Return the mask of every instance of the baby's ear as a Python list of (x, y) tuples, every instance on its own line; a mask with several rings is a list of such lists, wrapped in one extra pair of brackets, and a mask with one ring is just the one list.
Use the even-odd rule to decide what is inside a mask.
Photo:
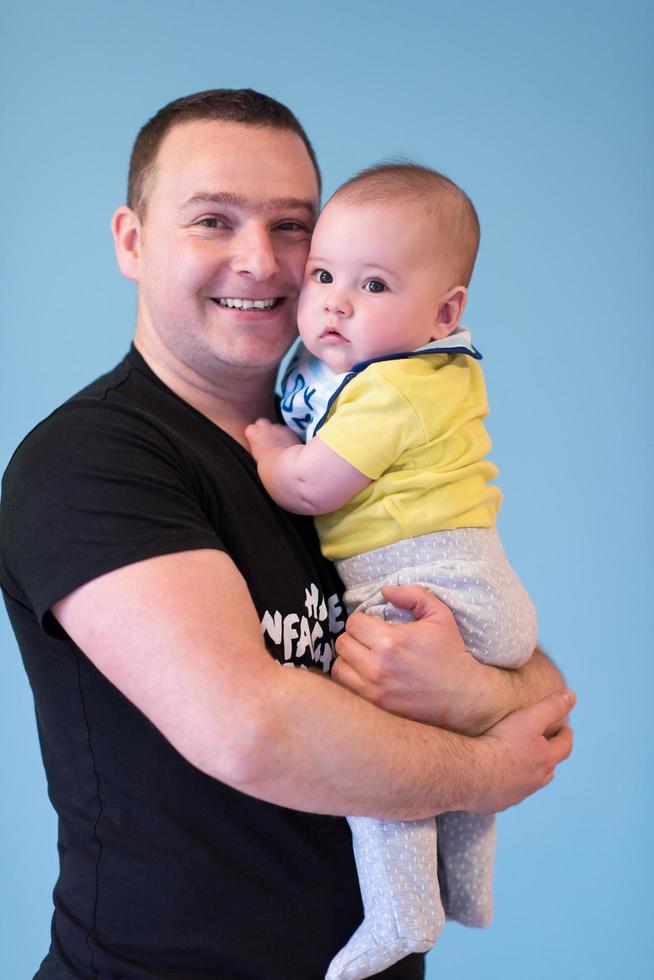
[(468, 296), (468, 289), (463, 286), (455, 286), (450, 289), (441, 299), (433, 330), (433, 340), (442, 339), (450, 335), (458, 326), (461, 320)]

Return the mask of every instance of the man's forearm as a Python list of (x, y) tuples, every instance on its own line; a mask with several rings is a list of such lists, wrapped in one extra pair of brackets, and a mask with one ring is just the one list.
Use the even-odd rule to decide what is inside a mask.
[[(338, 815), (368, 815), (392, 819), (419, 819), (452, 809), (490, 813), (514, 804), (549, 781), (554, 764), (564, 757), (558, 748), (548, 746), (538, 722), (523, 723), (519, 713), (482, 738), (471, 738), (385, 713), (318, 674), (285, 670), (268, 692), (265, 709), (243, 771), (235, 773), (237, 789), (262, 799), (301, 810)], [(511, 737), (504, 739), (498, 733), (503, 725), (511, 730)], [(557, 701), (554, 712), (559, 718), (564, 714)]]
[(482, 788), (477, 785), (480, 779), (491, 782), (492, 754), (488, 748), (475, 745), (476, 740), (403, 719), (383, 711), (334, 684), (322, 674), (290, 671), (281, 672), (268, 695), (253, 750), (242, 773), (236, 773), (240, 790), (263, 799), (300, 810), (337, 815), (369, 815), (398, 819), (417, 819), (450, 809), (474, 805)]
[[(544, 785), (562, 755), (542, 735), (545, 724), (562, 717), (569, 706), (558, 701), (545, 717), (529, 708), (525, 719), (515, 714), (487, 735), (472, 739), (389, 714), (326, 678), (309, 671), (281, 669), (263, 646), (260, 621), (240, 572), (225, 553), (209, 549), (161, 556), (125, 566), (85, 584), (54, 605), (53, 612), (62, 627), (99, 670), (159, 729), (182, 756), (205, 773), (253, 796), (287, 807), (332, 814), (367, 814), (397, 818), (425, 817), (449, 809), (484, 810), (503, 809)], [(565, 752), (565, 737), (557, 741)], [(462, 650), (464, 663), (472, 659)]]

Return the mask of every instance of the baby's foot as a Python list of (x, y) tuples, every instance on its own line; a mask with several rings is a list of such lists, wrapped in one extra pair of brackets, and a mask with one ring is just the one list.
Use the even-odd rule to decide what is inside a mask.
[(444, 914), (438, 888), (435, 821), (388, 821), (365, 818), (349, 818), (365, 916), (364, 920), (347, 944), (333, 959), (326, 975), (326, 980), (358, 980), (375, 975), (411, 953), (427, 952), (443, 930)]

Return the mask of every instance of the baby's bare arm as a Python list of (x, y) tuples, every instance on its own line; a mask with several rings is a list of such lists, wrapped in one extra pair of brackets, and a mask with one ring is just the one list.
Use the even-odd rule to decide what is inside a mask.
[(256, 462), (260, 478), (269, 494), (280, 506), (294, 513), (309, 515), (318, 515), (337, 510), (372, 481), (332, 450), (317, 436), (305, 445), (286, 426), (271, 423), (266, 419), (260, 419), (255, 423), (247, 427), (245, 434)]

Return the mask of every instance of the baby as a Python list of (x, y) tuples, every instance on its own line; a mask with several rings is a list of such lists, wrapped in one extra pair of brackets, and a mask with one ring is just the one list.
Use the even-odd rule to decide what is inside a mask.
[[(348, 611), (360, 610), (395, 622), (408, 616), (383, 600), (382, 586), (419, 583), (451, 607), (470, 653), (486, 664), (514, 668), (527, 661), (536, 643), (536, 617), (529, 598), (507, 562), (494, 525), (502, 493), (489, 483), (498, 471), (486, 458), (491, 443), (482, 422), (488, 410), (479, 353), (460, 324), (479, 241), (476, 210), (462, 190), (440, 173), (412, 164), (390, 164), (367, 169), (340, 187), (323, 210), (315, 229), (299, 303), (298, 321), (301, 343), (293, 354), (282, 383), (283, 426), (260, 419), (246, 432), (263, 483), (276, 502), (292, 512), (315, 515), (323, 553), (338, 564)], [(404, 823), (353, 816), (350, 821), (365, 914), (363, 924), (331, 963), (326, 980), (356, 980), (376, 974), (410, 953), (427, 951), (439, 936), (446, 915), (472, 926), (490, 922), (494, 817), (447, 812), (431, 820)]]

